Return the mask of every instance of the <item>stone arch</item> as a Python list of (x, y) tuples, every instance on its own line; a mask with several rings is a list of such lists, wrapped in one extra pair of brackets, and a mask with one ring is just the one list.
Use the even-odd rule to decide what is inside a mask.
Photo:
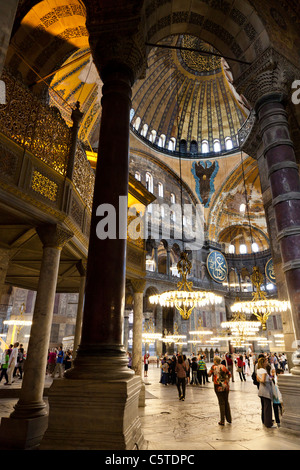
[[(223, 56), (251, 63), (269, 46), (270, 42), (268, 34), (264, 25), (255, 8), (247, 0), (241, 0), (238, 5), (233, 0), (226, 2), (193, 2), (179, 1), (160, 2), (155, 10), (152, 0), (145, 0), (145, 10), (146, 38), (148, 43), (158, 43), (161, 39), (174, 34), (188, 34), (196, 36), (215, 47)], [(235, 80), (247, 67), (247, 64), (227, 60)]]

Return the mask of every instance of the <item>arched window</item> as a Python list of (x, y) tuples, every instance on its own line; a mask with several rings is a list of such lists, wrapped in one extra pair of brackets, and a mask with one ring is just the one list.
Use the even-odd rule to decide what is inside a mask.
[(163, 193), (164, 193), (163, 189), (163, 185), (160, 181), (158, 184), (158, 195), (159, 197), (163, 197)]
[(230, 254), (234, 254), (235, 252), (235, 246), (232, 244), (230, 244), (229, 247), (229, 252)]
[(216, 140), (215, 138), (213, 146), (214, 148), (214, 152), (219, 152), (221, 151), (221, 147), (220, 142), (217, 138)]
[(247, 252), (247, 246), (245, 244), (241, 244), (239, 247), (240, 254), (246, 254)]
[(153, 193), (153, 178), (151, 174), (152, 173), (147, 172), (146, 175), (146, 188), (149, 192)]
[(133, 127), (137, 130), (139, 129), (141, 122), (141, 118), (139, 117), (137, 117), (133, 125)]
[(243, 203), (241, 204), (240, 205), (240, 209), (239, 209), (241, 213), (244, 213), (246, 209), (246, 205)]
[(135, 178), (139, 181), (141, 181), (141, 175), (137, 170), (135, 173)]
[(176, 200), (175, 194), (173, 193), (171, 193), (170, 198), (171, 204), (175, 204)]
[(229, 150), (233, 148), (233, 146), (232, 139), (230, 137), (226, 137), (225, 140), (225, 144), (226, 150)]
[(252, 245), (252, 251), (254, 252), (258, 252), (259, 250), (258, 244), (255, 242), (253, 242)]
[(182, 153), (186, 153), (187, 151), (187, 143), (185, 139), (181, 139), (179, 143), (179, 151)]
[(202, 153), (208, 153), (209, 151), (209, 147), (208, 142), (207, 140), (203, 140), (201, 145), (201, 149)]
[(169, 142), (168, 147), (169, 150), (174, 151), (175, 151), (176, 147), (176, 139), (173, 137), (172, 137)]
[(162, 134), (161, 135), (158, 140), (158, 146), (163, 147), (165, 146), (166, 139), (166, 135)]
[(193, 153), (198, 153), (198, 146), (197, 141), (193, 140), (192, 139), (190, 146), (190, 152)]
[(141, 135), (145, 137), (147, 136), (148, 129), (148, 125), (146, 124), (144, 124), (141, 132)]
[(130, 113), (130, 122), (131, 122), (134, 116), (135, 112), (133, 108), (131, 108)]
[(150, 134), (149, 139), (152, 143), (155, 143), (156, 137), (156, 130), (152, 130)]

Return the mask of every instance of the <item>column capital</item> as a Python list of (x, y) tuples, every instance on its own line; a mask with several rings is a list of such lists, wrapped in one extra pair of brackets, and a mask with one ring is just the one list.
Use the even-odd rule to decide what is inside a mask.
[(86, 26), (89, 33), (90, 48), (92, 53), (95, 64), (102, 80), (104, 80), (106, 75), (106, 70), (114, 66), (121, 67), (128, 70), (130, 75), (131, 84), (145, 73), (146, 67), (146, 49), (144, 35), (142, 29), (142, 9), (143, 3), (139, 0), (129, 0), (122, 2), (115, 6), (105, 0), (83, 0), (86, 8), (87, 16)]
[(143, 293), (145, 288), (146, 282), (144, 279), (131, 279), (131, 283), (134, 291), (134, 293)]
[(300, 71), (295, 65), (277, 51), (270, 47), (260, 55), (260, 57), (251, 64), (240, 76), (234, 83), (236, 89), (238, 93), (244, 95), (251, 105), (255, 107), (258, 101), (262, 99), (266, 95), (270, 96), (275, 94), (283, 99), (288, 98), (292, 92), (291, 85), (294, 80), (299, 77)]
[(36, 228), (36, 231), (39, 237), (42, 242), (44, 247), (51, 247), (60, 249), (75, 235), (71, 231), (59, 225), (53, 224), (44, 224)]

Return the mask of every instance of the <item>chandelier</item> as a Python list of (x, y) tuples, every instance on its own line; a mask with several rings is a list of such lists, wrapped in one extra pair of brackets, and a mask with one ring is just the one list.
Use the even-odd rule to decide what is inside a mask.
[(161, 294), (153, 295), (149, 297), (150, 304), (159, 304), (164, 307), (175, 307), (179, 312), (183, 319), (188, 319), (195, 307), (201, 307), (213, 304), (220, 304), (222, 301), (222, 297), (214, 294), (213, 292), (201, 291), (194, 291), (192, 288), (192, 282), (187, 281), (187, 276), (190, 274), (192, 265), (186, 252), (181, 252), (180, 259), (177, 265), (177, 269), (183, 279), (177, 283), (178, 290), (167, 291)]
[(161, 340), (162, 336), (162, 334), (160, 333), (155, 333), (155, 326), (154, 326), (152, 318), (150, 318), (147, 326), (145, 323), (144, 331), (142, 334), (142, 340), (144, 343), (149, 344), (156, 340)]
[(253, 285), (257, 290), (253, 292), (253, 297), (251, 301), (243, 301), (234, 303), (231, 308), (232, 312), (240, 312), (246, 314), (254, 314), (261, 324), (263, 330), (266, 330), (266, 323), (268, 318), (272, 313), (279, 312), (285, 312), (290, 306), (290, 301), (281, 301), (277, 299), (267, 299), (266, 294), (261, 290), (261, 286), (263, 282), (263, 276), (260, 272), (258, 266), (253, 266), (253, 272), (251, 276), (251, 280)]

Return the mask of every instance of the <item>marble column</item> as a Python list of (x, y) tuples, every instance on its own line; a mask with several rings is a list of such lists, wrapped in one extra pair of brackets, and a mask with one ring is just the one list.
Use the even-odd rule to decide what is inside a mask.
[[(134, 37), (112, 36), (99, 32), (99, 25), (93, 25), (96, 20), (91, 2), (87, 1), (88, 12), (87, 29), (91, 28), (90, 43), (95, 63), (103, 83), (101, 104), (102, 108), (99, 142), (99, 149), (96, 172), (87, 265), (85, 300), (81, 340), (72, 369), (67, 371), (63, 379), (54, 381), (49, 393), (49, 424), (40, 448), (45, 449), (85, 450), (132, 449), (141, 448), (143, 440), (138, 412), (138, 401), (140, 389), (140, 378), (134, 375), (134, 371), (127, 367), (128, 359), (122, 343), (123, 334), (126, 272), (127, 212), (129, 166), (129, 131), (131, 100), (131, 88), (135, 79), (133, 60), (138, 54)], [(68, 439), (62, 441), (61, 436), (65, 433), (66, 423), (73, 423), (68, 428)], [(108, 231), (104, 232), (104, 226), (108, 226)]]
[[(300, 182), (298, 166), (296, 162), (293, 146), (289, 133), (288, 118), (285, 108), (285, 102), (286, 98), (284, 94), (276, 92), (265, 95), (256, 102), (256, 110), (264, 147), (264, 154), (267, 166), (277, 231), (277, 239), (280, 246), (282, 259), (282, 269), (285, 274), (286, 283), (290, 301), (296, 340), (300, 341)], [(300, 370), (293, 371), (300, 374)]]
[(128, 348), (129, 330), (129, 316), (131, 312), (131, 310), (125, 310), (124, 313), (124, 324), (123, 341), (124, 348), (128, 353)]
[(143, 294), (145, 286), (145, 280), (131, 280), (131, 285), (132, 283), (134, 293), (133, 308), (133, 334), (132, 357), (132, 367), (136, 375), (140, 378), (141, 382), (141, 390), (139, 396), (139, 406), (141, 407), (145, 406), (145, 385), (143, 380), (142, 349), (143, 316)]
[(78, 131), (81, 120), (83, 116), (83, 114), (80, 110), (80, 104), (81, 103), (77, 102), (75, 108), (72, 110), (71, 117), (73, 124), (71, 131), (71, 142), (69, 156), (66, 176), (72, 181), (73, 177), (74, 166), (75, 160), (76, 152), (78, 137)]
[(37, 228), (37, 233), (43, 244), (43, 253), (36, 299), (26, 360), (24, 367), (24, 375), (19, 399), (12, 413), (9, 418), (1, 418), (0, 436), (1, 446), (11, 449), (27, 449), (34, 448), (39, 444), (47, 425), (48, 417), (45, 403), (43, 399), (44, 386), (50, 337), (57, 280), (61, 251), (63, 246), (74, 234), (59, 225), (44, 225)]
[(14, 21), (19, 1), (20, 0), (11, 0), (8, 2), (1, 2), (0, 5), (0, 76), (1, 76), (4, 64), (9, 43), (13, 26)]
[[(163, 332), (163, 318), (162, 307), (159, 303), (156, 307), (156, 325), (155, 332), (158, 333), (162, 334)], [(162, 341), (157, 340), (156, 343), (156, 353), (159, 358), (162, 354)]]
[(85, 293), (86, 275), (86, 267), (84, 262), (81, 259), (76, 265), (80, 275), (80, 283), (79, 288), (78, 303), (76, 321), (74, 339), (73, 356), (73, 360), (74, 360), (78, 346), (80, 342), (81, 337), (82, 321), (83, 315), (84, 297)]
[(0, 299), (1, 301), (1, 297), (4, 286), (8, 268), (9, 267), (10, 257), (10, 252), (8, 249), (0, 248)]
[(142, 377), (142, 342), (143, 320), (143, 295), (145, 284), (145, 280), (130, 280), (134, 291), (133, 314), (133, 346), (132, 350), (133, 362), (133, 368), (136, 374)]

